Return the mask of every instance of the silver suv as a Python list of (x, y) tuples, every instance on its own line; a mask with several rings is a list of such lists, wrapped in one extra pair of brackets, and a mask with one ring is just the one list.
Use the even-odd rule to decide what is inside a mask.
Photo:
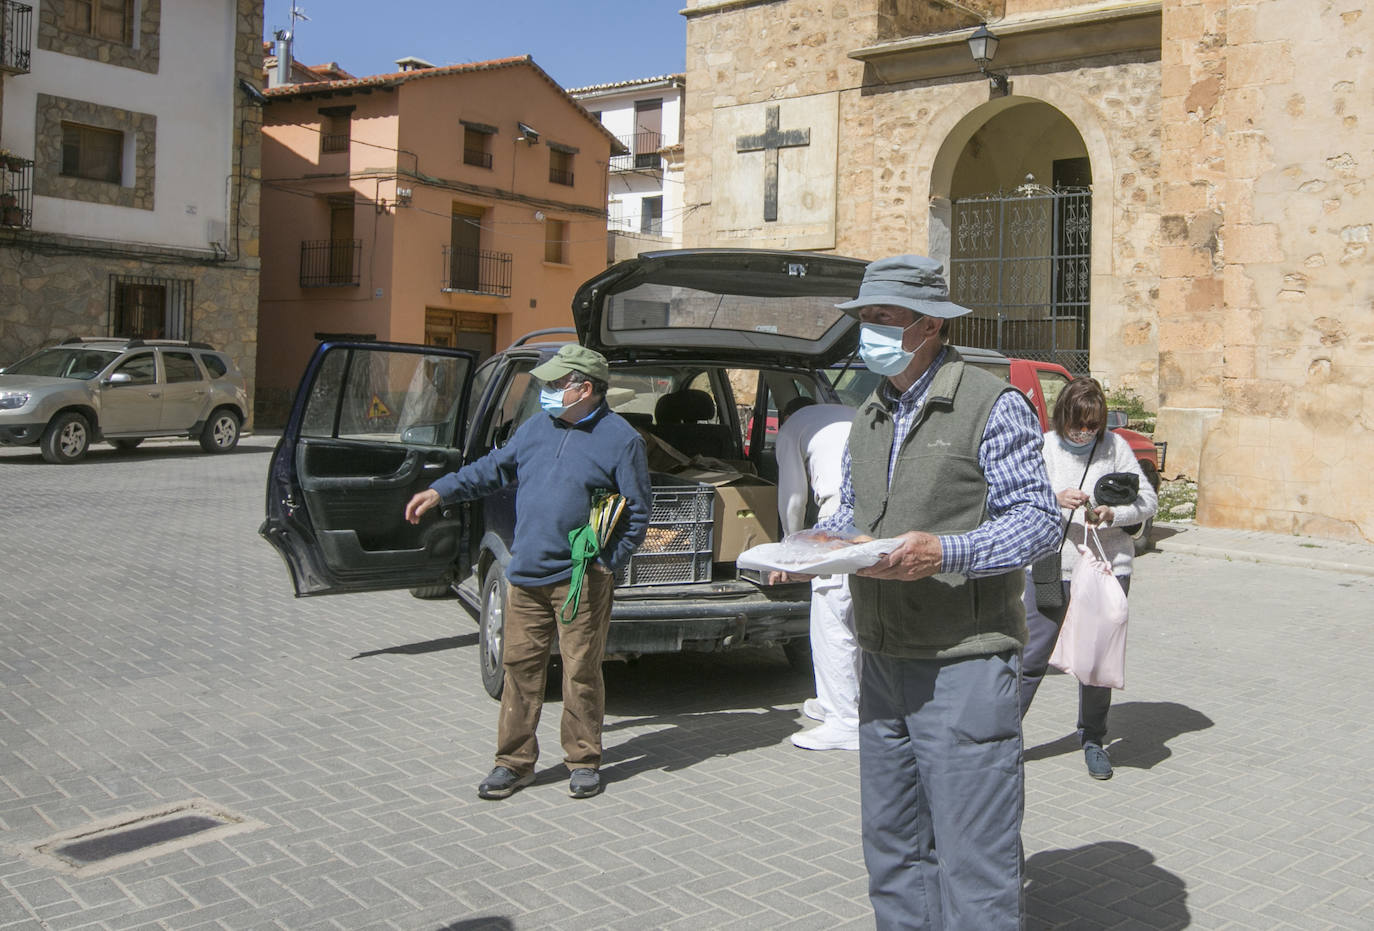
[(207, 453), (228, 452), (236, 447), (247, 409), (246, 380), (229, 357), (203, 342), (77, 337), (41, 350), (0, 371), (0, 446), (38, 445), (45, 460), (58, 464), (76, 463), (85, 456), (90, 443), (104, 439), (120, 450), (130, 450), (152, 436), (186, 436), (198, 440)]

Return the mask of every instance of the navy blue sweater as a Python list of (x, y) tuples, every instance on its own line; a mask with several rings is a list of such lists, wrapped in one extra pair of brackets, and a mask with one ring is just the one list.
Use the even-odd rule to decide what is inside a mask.
[(506, 573), (512, 583), (527, 586), (548, 585), (568, 579), (572, 572), (569, 533), (587, 523), (593, 494), (598, 488), (621, 493), (628, 503), (612, 538), (599, 560), (614, 572), (624, 565), (645, 537), (651, 514), (652, 496), (643, 439), (628, 422), (603, 404), (575, 425), (539, 412), (521, 425), (507, 445), (431, 484), (445, 503), (479, 499), (505, 486), (518, 485), (512, 558)]

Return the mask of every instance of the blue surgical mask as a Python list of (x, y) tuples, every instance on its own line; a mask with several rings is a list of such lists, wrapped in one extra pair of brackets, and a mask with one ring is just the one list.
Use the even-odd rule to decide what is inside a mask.
[(868, 369), (880, 375), (893, 376), (902, 372), (910, 363), (916, 352), (920, 350), (928, 340), (924, 340), (915, 350), (909, 351), (902, 348), (906, 328), (886, 325), (862, 323), (860, 334), (860, 355)]
[(567, 410), (567, 406), (563, 401), (567, 388), (553, 388), (546, 385), (540, 391), (540, 407), (552, 417), (559, 417)]

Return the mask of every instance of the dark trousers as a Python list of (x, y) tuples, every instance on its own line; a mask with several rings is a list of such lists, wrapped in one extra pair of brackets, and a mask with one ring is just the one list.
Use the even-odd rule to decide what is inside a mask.
[[(1071, 582), (1063, 581), (1065, 607), (1040, 609), (1035, 603), (1034, 588), (1027, 568), (1025, 602), (1029, 638), (1023, 650), (1020, 692), (1020, 706), (1022, 719), (1026, 715), (1046, 671), (1065, 616)], [(1105, 742), (1112, 691), (1109, 687), (1079, 685), (1079, 699), (1078, 734), (1082, 745), (1095, 744), (1101, 747)], [(1130, 576), (1116, 576), (1123, 589), (1128, 595), (1130, 582)]]
[(563, 669), (563, 710), (561, 724), (561, 741), (567, 768), (599, 768), (602, 751), (601, 737), (605, 701), (602, 665), (609, 626), (614, 580), (610, 574), (592, 567), (587, 573), (578, 610), (568, 625), (561, 624), (556, 617), (569, 591), (569, 582), (533, 587), (509, 585), (505, 623), (504, 666), (505, 674), (498, 728), (496, 763), (522, 775), (533, 770), (539, 751), (536, 733), (540, 717), (553, 638), (558, 637)]

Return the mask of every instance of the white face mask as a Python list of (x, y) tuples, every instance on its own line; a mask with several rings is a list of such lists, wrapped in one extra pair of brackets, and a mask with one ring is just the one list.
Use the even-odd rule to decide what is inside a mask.
[(564, 399), (567, 389), (552, 388), (546, 385), (540, 390), (540, 407), (551, 416), (559, 418), (567, 409)]
[(867, 323), (861, 324), (860, 339), (860, 355), (868, 369), (880, 375), (891, 376), (901, 373), (910, 363), (915, 354), (928, 342), (929, 337), (913, 350), (909, 351), (902, 349), (905, 331), (922, 318), (918, 318), (905, 328), (901, 327)]

